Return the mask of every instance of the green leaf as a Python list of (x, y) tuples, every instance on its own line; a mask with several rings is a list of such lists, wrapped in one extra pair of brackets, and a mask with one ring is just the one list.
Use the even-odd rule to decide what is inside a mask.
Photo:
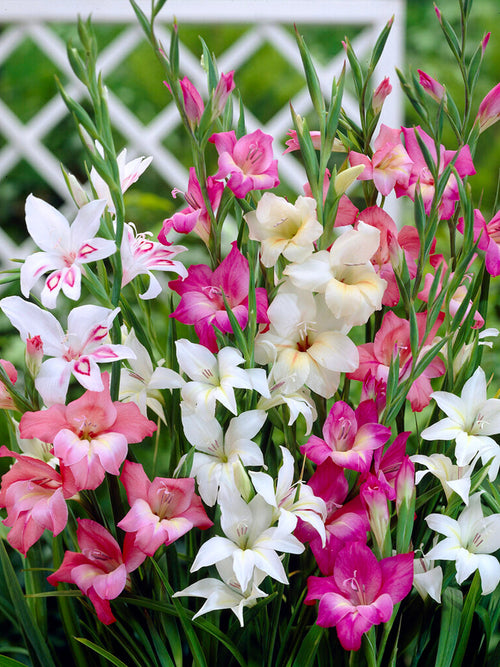
[(473, 580), (464, 603), (461, 615), (459, 633), (458, 631), (459, 639), (453, 659), (452, 667), (461, 667), (463, 664), (463, 660), (468, 644), (474, 613), (480, 597), (481, 593), (480, 575), (478, 569), (474, 575)]
[(307, 86), (310, 94), (311, 100), (321, 122), (323, 122), (325, 111), (325, 104), (320, 84), (319, 78), (316, 71), (308, 48), (303, 38), (299, 33), (295, 25), (295, 34), (301, 57), (305, 73)]
[(449, 667), (451, 663), (458, 638), (460, 625), (460, 620), (463, 604), (463, 596), (459, 589), (448, 587), (443, 591), (442, 600), (441, 628), (435, 666), (438, 667)]
[(22, 590), (5, 548), (3, 541), (0, 539), (0, 564), (3, 572), (8, 593), (16, 613), (20, 631), (23, 636), (24, 640), (29, 651), (34, 665), (41, 665), (41, 667), (55, 667), (55, 664), (47, 646), (47, 641), (41, 634), (31, 613), (26, 601)]
[(314, 663), (319, 646), (325, 629), (315, 624), (309, 630), (302, 643), (296, 658), (293, 663), (293, 667), (308, 667)]
[(361, 99), (363, 87), (363, 76), (361, 66), (353, 49), (351, 44), (346, 36), (344, 40), (344, 45), (351, 69), (353, 79), (356, 89), (358, 98)]
[(381, 56), (384, 49), (392, 27), (394, 19), (394, 15), (387, 23), (382, 30), (373, 48), (373, 49), (369, 65), (369, 73), (373, 72)]
[(12, 658), (2, 655), (0, 655), (0, 667), (26, 667), (26, 663), (22, 663)]
[(215, 89), (218, 83), (218, 72), (216, 64), (213, 56), (210, 52), (204, 40), (199, 36), (202, 45), (203, 55), (203, 64), (204, 68), (207, 72), (208, 76), (208, 90), (209, 94)]
[(78, 637), (75, 637), (76, 640), (94, 651), (103, 657), (111, 663), (117, 667), (128, 667), (125, 663), (108, 651), (87, 639)]

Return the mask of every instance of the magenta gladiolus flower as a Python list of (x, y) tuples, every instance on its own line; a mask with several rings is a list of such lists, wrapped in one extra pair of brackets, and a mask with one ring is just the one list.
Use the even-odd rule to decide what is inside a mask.
[[(418, 188), (422, 196), (426, 214), (430, 213), (435, 191), (435, 181), (426, 163), (416, 137), (415, 129), (428, 149), (435, 163), (437, 160), (436, 148), (433, 139), (421, 129), (418, 125), (416, 128), (402, 128), (405, 139), (406, 150), (414, 164), (407, 185), (396, 183), (395, 190), (397, 197), (406, 195), (414, 202), (416, 188)], [(465, 145), (458, 151), (446, 150), (441, 144), (439, 162), (439, 176), (443, 173), (446, 167), (455, 159), (454, 166), (460, 178), (476, 173), (473, 164), (469, 146)], [(439, 212), (442, 219), (447, 220), (454, 214), (455, 202), (459, 200), (459, 192), (455, 176), (451, 174), (445, 187), (439, 205)]]
[(82, 553), (67, 551), (60, 567), (46, 579), (50, 584), (56, 586), (60, 582), (74, 583), (90, 599), (96, 610), (99, 620), (106, 625), (113, 623), (116, 619), (112, 613), (109, 601), (118, 597), (123, 590), (130, 584), (129, 573), (141, 565), (146, 555), (133, 546), (133, 535), (126, 535), (122, 554), (117, 542), (107, 530), (99, 524), (91, 520), (78, 518), (77, 540)]
[(151, 483), (141, 464), (126, 461), (120, 479), (125, 487), (131, 509), (117, 525), (125, 531), (135, 534), (135, 547), (151, 557), (162, 544), (169, 545), (193, 528), (206, 529), (214, 525), (207, 515), (200, 498), (195, 493), (195, 478), (179, 478), (171, 479), (156, 477)]
[[(189, 268), (187, 279), (170, 281), (169, 287), (181, 296), (181, 301), (171, 316), (184, 323), (194, 325), (201, 344), (207, 347), (214, 354), (218, 349), (214, 330), (214, 326), (224, 333), (232, 333), (232, 328), (224, 303), (223, 295), (241, 327), (245, 328), (248, 321), (249, 262), (237, 248), (236, 242), (233, 242), (231, 251), (213, 273), (207, 265), (194, 265)], [(267, 310), (268, 304), (267, 293), (264, 288), (256, 288), (257, 323), (268, 323)]]
[[(380, 328), (376, 335), (373, 343), (368, 343), (358, 346), (360, 362), (358, 369), (348, 375), (351, 379), (363, 381), (369, 372), (377, 380), (382, 380), (386, 385), (391, 361), (399, 352), (399, 382), (404, 381), (410, 374), (413, 361), (411, 352), (410, 337), (410, 325), (408, 321), (398, 317), (390, 310), (385, 315)], [(432, 390), (430, 379), (444, 375), (445, 367), (441, 359), (435, 358), (409, 388), (408, 397), (413, 411), (420, 411), (429, 404)], [(440, 314), (424, 342), (424, 338), (427, 313), (423, 312), (416, 315), (420, 343), (423, 353), (432, 342), (439, 327), (445, 316)]]
[(273, 160), (272, 145), (273, 138), (259, 129), (254, 132), (237, 139), (234, 131), (218, 133), (211, 136), (209, 142), (214, 143), (219, 154), (219, 169), (214, 179), (223, 179), (228, 177), (227, 185), (237, 197), (243, 198), (252, 190), (263, 190), (275, 187), (279, 184), (277, 165), (277, 160)]
[(483, 99), (480, 104), (476, 120), (479, 124), (480, 133), (482, 132), (500, 119), (500, 83), (498, 83)]
[(342, 401), (337, 401), (332, 407), (323, 427), (323, 439), (313, 435), (300, 449), (308, 458), (317, 464), (321, 464), (329, 458), (339, 466), (361, 472), (367, 472), (371, 464), (373, 450), (379, 448), (390, 438), (391, 432), (389, 428), (379, 424), (375, 403), (371, 401), (362, 402), (355, 411)]
[(20, 434), (22, 438), (38, 437), (41, 441), (54, 443), (54, 453), (64, 464), (70, 468), (79, 490), (97, 488), (103, 480), (106, 472), (119, 476), (119, 468), (125, 459), (129, 443), (140, 442), (156, 430), (156, 425), (141, 414), (138, 407), (133, 403), (112, 402), (109, 391), (109, 376), (105, 372), (102, 377), (105, 390), (99, 392), (87, 391), (83, 396), (67, 405), (55, 405), (47, 410), (24, 413), (20, 423)]
[(314, 600), (319, 600), (318, 617), (317, 624), (323, 627), (336, 627), (339, 640), (345, 650), (356, 650), (360, 649), (362, 635), (373, 626), (389, 620), (392, 614), (394, 605), (401, 601), (411, 590), (413, 578), (413, 552), (401, 554), (378, 561), (369, 548), (361, 542), (353, 542), (344, 547), (337, 556), (333, 575), (328, 577), (308, 577), (308, 594), (305, 600), (305, 604), (314, 604)]
[[(197, 178), (195, 169), (191, 166), (189, 173), (188, 189), (184, 196), (188, 206), (175, 214), (170, 218), (163, 221), (163, 226), (158, 236), (158, 240), (165, 245), (171, 245), (167, 240), (168, 233), (172, 228), (179, 233), (188, 233), (193, 231), (208, 245), (210, 235), (211, 221), (202, 194), (200, 184)], [(211, 177), (206, 179), (206, 188), (211, 207), (215, 214), (219, 205), (224, 188), (224, 184)], [(172, 193), (174, 197), (180, 192), (175, 188)]]
[(0, 493), (0, 507), (7, 507), (7, 518), (3, 520), (3, 524), (11, 528), (7, 537), (9, 543), (25, 555), (30, 547), (40, 538), (46, 528), (55, 535), (59, 534), (66, 526), (68, 515), (66, 500), (78, 492), (70, 471), (61, 465), (61, 474), (42, 460), (12, 452), (3, 445), (0, 449), (0, 457), (7, 456), (16, 458), (16, 462), (2, 478)]

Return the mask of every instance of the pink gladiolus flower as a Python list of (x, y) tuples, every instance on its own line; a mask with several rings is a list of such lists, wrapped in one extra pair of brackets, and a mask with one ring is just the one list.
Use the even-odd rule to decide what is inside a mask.
[(171, 479), (156, 477), (151, 483), (141, 464), (126, 461), (120, 479), (125, 487), (131, 509), (117, 525), (125, 531), (136, 535), (134, 546), (151, 557), (162, 544), (169, 545), (193, 528), (207, 529), (213, 525), (206, 513), (199, 496), (195, 495), (195, 478)]
[(153, 299), (161, 292), (161, 286), (156, 277), (152, 274), (152, 270), (176, 272), (183, 278), (187, 276), (187, 270), (181, 262), (173, 260), (175, 256), (187, 249), (182, 246), (175, 246), (169, 244), (165, 247), (148, 239), (146, 233), (136, 234), (132, 224), (125, 223), (123, 237), (120, 250), (123, 268), (122, 281), (122, 288), (139, 275), (148, 275), (150, 280), (149, 289), (139, 296), (143, 299)]
[(500, 119), (500, 83), (498, 83), (483, 99), (480, 104), (476, 120), (479, 125), (480, 133), (495, 123)]
[[(463, 283), (457, 288), (449, 301), (448, 306), (450, 316), (454, 317), (467, 294), (467, 288), (466, 281), (471, 282), (471, 275), (465, 274)], [(442, 290), (443, 275), (447, 270), (447, 264), (442, 255), (432, 255), (430, 259), (431, 265), (437, 270), (440, 265), (443, 264), (443, 270), (436, 293), (436, 297)], [(418, 298), (428, 303), (430, 289), (436, 277), (430, 274), (426, 274), (424, 280), (424, 289), (419, 292)], [(484, 327), (484, 320), (479, 311), (475, 311), (474, 315), (472, 328), (476, 329)], [(468, 307), (464, 315), (464, 319), (467, 316), (472, 306), (472, 302), (470, 300)], [(455, 273), (450, 273), (449, 280), (451, 281)], [(446, 304), (443, 304), (443, 310), (444, 308)]]
[(365, 165), (364, 171), (358, 176), (358, 180), (368, 180), (372, 179), (377, 190), (384, 196), (388, 195), (397, 184), (407, 188), (413, 163), (401, 141), (400, 130), (390, 128), (382, 124), (377, 138), (374, 143), (375, 151), (371, 160), (365, 155), (353, 151), (349, 153), (350, 166)]
[(324, 628), (336, 626), (338, 637), (345, 650), (356, 650), (360, 648), (362, 635), (375, 625), (388, 621), (392, 614), (394, 605), (401, 601), (411, 590), (413, 578), (413, 552), (401, 554), (378, 561), (368, 547), (361, 542), (353, 542), (344, 547), (337, 556), (333, 575), (329, 577), (308, 577), (308, 594), (305, 600), (305, 604), (314, 604), (314, 600), (319, 600), (318, 617), (317, 624)]
[(89, 598), (96, 610), (99, 620), (106, 625), (113, 623), (116, 619), (112, 613), (109, 601), (118, 597), (123, 590), (130, 585), (129, 573), (141, 565), (146, 555), (133, 546), (133, 535), (126, 535), (124, 544), (123, 555), (117, 542), (107, 530), (99, 524), (91, 520), (85, 519), (78, 519), (77, 539), (81, 552), (66, 551), (61, 566), (46, 580), (55, 587), (60, 582), (74, 583)]
[[(296, 130), (291, 130), (287, 133), (291, 138), (286, 141), (285, 144), (288, 148), (282, 153), (284, 154), (298, 150), (300, 150), (300, 145), (297, 136)], [(310, 137), (313, 145), (315, 149), (319, 150), (321, 147), (321, 131), (310, 131)]]
[[(426, 163), (416, 137), (415, 128), (403, 128), (402, 131), (404, 135), (406, 150), (413, 163), (409, 180), (406, 185), (401, 182), (396, 184), (395, 189), (397, 197), (407, 195), (414, 202), (416, 188), (418, 188), (422, 196), (426, 214), (430, 213), (435, 191), (435, 184), (434, 179)], [(469, 147), (465, 145), (458, 151), (446, 150), (441, 144), (439, 162), (439, 176), (443, 173), (446, 167), (454, 160), (454, 166), (460, 178), (476, 173), (473, 165)], [(441, 219), (447, 220), (454, 214), (455, 201), (459, 200), (458, 187), (455, 176), (451, 174), (443, 192), (439, 207)], [(435, 162), (438, 162), (434, 140), (417, 125), (417, 130), (421, 139), (428, 149)]]
[[(385, 315), (380, 328), (376, 335), (373, 343), (368, 343), (358, 346), (360, 362), (358, 369), (348, 375), (351, 379), (363, 381), (369, 371), (377, 379), (383, 381), (386, 385), (391, 361), (398, 352), (400, 365), (399, 382), (403, 382), (410, 374), (413, 361), (411, 352), (410, 339), (410, 325), (408, 321), (398, 317), (390, 310)], [(409, 388), (408, 397), (413, 411), (420, 411), (429, 404), (432, 390), (430, 379), (444, 374), (445, 368), (443, 361), (435, 358)], [(419, 334), (419, 340), (423, 353), (432, 342), (439, 327), (444, 319), (444, 315), (438, 317), (432, 329), (424, 342), (424, 337), (427, 313), (423, 312), (416, 315)]]
[(373, 94), (372, 101), (372, 108), (375, 113), (379, 113), (383, 106), (384, 102), (387, 97), (392, 91), (392, 86), (390, 83), (389, 77), (385, 77), (379, 85), (375, 90)]
[[(11, 410), (16, 408), (15, 404), (11, 396), (7, 390), (3, 382), (0, 381), (0, 409), (4, 409)], [(14, 366), (11, 362), (6, 360), (0, 359), (0, 363), (5, 371), (10, 380), (14, 384), (17, 380), (17, 371)]]
[[(228, 304), (241, 327), (245, 328), (248, 321), (248, 304), (249, 270), (248, 260), (239, 251), (234, 241), (230, 252), (213, 273), (207, 265), (192, 265), (188, 271), (188, 277), (184, 280), (171, 281), (168, 286), (181, 296), (181, 301), (171, 316), (184, 323), (194, 325), (201, 344), (205, 346), (212, 352), (218, 351), (214, 327), (225, 333), (232, 333), (232, 328), (226, 311), (222, 294), (224, 294)], [(268, 305), (267, 294), (264, 288), (256, 288), (257, 322), (268, 323), (267, 310)]]
[(277, 160), (273, 160), (273, 155), (271, 146), (273, 139), (270, 135), (266, 135), (260, 129), (237, 140), (234, 131), (213, 134), (208, 141), (214, 143), (219, 154), (219, 169), (214, 178), (219, 180), (228, 177), (227, 185), (237, 197), (243, 198), (252, 190), (263, 190), (275, 187), (279, 184), (277, 165)]
[[(193, 231), (208, 245), (210, 235), (211, 223), (210, 216), (205, 205), (202, 194), (200, 184), (197, 178), (195, 169), (191, 167), (189, 173), (188, 191), (183, 195), (189, 206), (174, 214), (172, 218), (164, 220), (162, 229), (157, 237), (161, 244), (168, 245), (167, 234), (172, 228), (179, 233), (188, 233)], [(211, 207), (215, 214), (219, 205), (224, 188), (224, 184), (211, 177), (208, 177), (206, 183), (207, 192)], [(174, 198), (179, 191), (175, 189), (172, 193)]]
[(70, 471), (61, 465), (61, 474), (42, 460), (12, 452), (3, 445), (0, 449), (0, 457), (7, 456), (16, 458), (16, 463), (3, 475), (0, 493), (0, 507), (7, 507), (7, 517), (2, 523), (11, 528), (6, 539), (11, 545), (25, 555), (30, 547), (40, 538), (46, 528), (55, 535), (59, 534), (66, 526), (68, 515), (66, 500), (76, 494), (77, 489)]
[[(485, 263), (486, 269), (490, 275), (495, 276), (500, 275), (500, 210), (496, 213), (489, 223), (487, 223), (479, 209), (474, 209), (474, 241), (478, 241), (478, 248), (485, 251)], [(464, 221), (462, 217), (457, 225), (457, 229), (462, 233), (464, 232)]]
[(419, 82), (425, 92), (437, 102), (441, 102), (446, 93), (444, 86), (423, 71), (418, 68), (419, 78)]
[(87, 391), (83, 396), (67, 405), (55, 405), (47, 410), (24, 413), (20, 423), (20, 434), (22, 438), (38, 437), (41, 441), (54, 443), (54, 453), (64, 464), (70, 468), (79, 490), (97, 488), (103, 480), (106, 472), (119, 476), (119, 468), (125, 459), (128, 449), (128, 444), (142, 441), (156, 430), (156, 425), (141, 414), (138, 407), (133, 403), (112, 402), (109, 391), (109, 376), (105, 372), (102, 377), (104, 388), (101, 392)]
[(341, 467), (363, 472), (367, 472), (371, 464), (373, 450), (382, 446), (390, 437), (391, 432), (389, 428), (379, 424), (375, 404), (371, 401), (360, 404), (355, 411), (342, 401), (337, 401), (332, 407), (323, 427), (323, 439), (313, 435), (299, 450), (315, 463), (321, 464), (328, 458)]

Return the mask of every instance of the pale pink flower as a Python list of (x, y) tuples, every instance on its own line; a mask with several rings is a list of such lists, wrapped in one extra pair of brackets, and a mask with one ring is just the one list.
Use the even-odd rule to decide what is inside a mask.
[(29, 195), (26, 202), (26, 223), (29, 234), (42, 250), (29, 256), (21, 267), (21, 291), (26, 298), (35, 284), (42, 275), (51, 270), (41, 294), (42, 304), (48, 308), (55, 308), (58, 294), (62, 290), (67, 297), (73, 300), (78, 300), (81, 292), (81, 283), (82, 265), (108, 257), (116, 251), (115, 241), (95, 237), (100, 225), (100, 220), (106, 205), (105, 201), (98, 200), (87, 203), (80, 208), (74, 221), (71, 226), (65, 217), (56, 209), (39, 198)]
[(399, 129), (394, 129), (382, 124), (379, 134), (374, 143), (374, 153), (371, 160), (365, 155), (353, 151), (349, 152), (349, 161), (352, 166), (363, 164), (366, 169), (358, 176), (358, 180), (373, 180), (375, 186), (380, 193), (386, 197), (397, 184), (407, 187), (413, 162), (402, 144)]
[[(413, 163), (409, 180), (405, 183), (401, 182), (396, 183), (395, 190), (397, 197), (406, 195), (414, 202), (416, 188), (422, 194), (426, 215), (430, 213), (433, 199), (435, 194), (435, 181), (426, 163), (416, 137), (416, 130), (429, 151), (436, 164), (438, 160), (434, 140), (418, 126), (414, 128), (402, 128), (405, 140), (406, 150)], [(459, 151), (447, 150), (441, 145), (439, 151), (439, 162), (438, 177), (442, 174), (448, 165), (454, 160), (454, 166), (460, 178), (476, 173), (473, 164), (469, 146), (465, 145)], [(458, 186), (455, 175), (451, 174), (443, 191), (439, 205), (439, 213), (442, 219), (447, 220), (453, 215), (455, 208), (455, 202), (459, 200)]]
[(230, 94), (235, 87), (234, 78), (234, 71), (230, 71), (228, 74), (221, 73), (219, 81), (213, 93), (212, 104), (212, 117), (215, 118), (222, 114)]
[(218, 171), (214, 178), (219, 180), (228, 177), (227, 185), (237, 197), (243, 198), (252, 190), (263, 190), (275, 187), (279, 184), (277, 165), (277, 160), (273, 159), (272, 146), (273, 138), (259, 129), (254, 132), (237, 139), (234, 131), (218, 133), (211, 136), (209, 142), (214, 143), (219, 154)]
[(125, 487), (131, 509), (117, 525), (125, 531), (135, 534), (134, 546), (151, 557), (162, 544), (169, 545), (194, 527), (204, 530), (213, 525), (202, 505), (200, 497), (195, 494), (195, 478), (178, 478), (172, 479), (156, 477), (151, 483), (141, 464), (126, 461), (120, 479)]
[[(479, 209), (474, 209), (474, 241), (478, 241), (478, 249), (485, 251), (485, 263), (486, 269), (490, 275), (495, 276), (500, 275), (500, 212), (499, 210), (487, 224), (484, 217)], [(464, 233), (464, 221), (461, 217), (457, 226), (458, 231)]]
[(134, 353), (128, 348), (122, 345), (109, 343), (108, 331), (120, 309), (111, 310), (100, 306), (86, 305), (75, 308), (68, 314), (68, 330), (64, 332), (58, 320), (50, 313), (16, 296), (1, 299), (0, 306), (4, 313), (18, 330), (24, 341), (34, 336), (40, 336), (45, 354), (53, 358), (44, 361), (35, 380), (35, 386), (47, 406), (64, 403), (71, 374), (75, 377), (82, 386), (93, 391), (103, 391), (103, 386), (98, 364), (135, 357)]
[(90, 599), (96, 610), (99, 620), (107, 625), (116, 621), (111, 609), (109, 601), (118, 597), (124, 589), (131, 586), (129, 573), (141, 565), (146, 555), (133, 546), (133, 535), (126, 535), (124, 544), (123, 553), (114, 537), (103, 527), (92, 520), (84, 519), (78, 519), (77, 538), (81, 552), (66, 551), (61, 566), (46, 579), (50, 584), (55, 586), (60, 582), (66, 582), (76, 584), (81, 591)]
[(132, 224), (125, 223), (120, 251), (123, 270), (121, 287), (123, 287), (139, 275), (148, 275), (150, 281), (148, 290), (139, 296), (143, 299), (153, 299), (161, 292), (161, 286), (157, 278), (153, 275), (152, 270), (178, 273), (184, 279), (187, 275), (187, 270), (181, 262), (173, 260), (176, 255), (187, 249), (183, 246), (165, 245), (152, 241), (147, 237), (152, 233), (145, 233), (137, 234)]
[[(352, 379), (363, 381), (370, 371), (372, 376), (386, 385), (391, 362), (399, 352), (399, 383), (403, 382), (410, 375), (413, 362), (410, 341), (410, 325), (408, 321), (398, 317), (391, 311), (385, 314), (380, 328), (375, 335), (374, 342), (358, 345), (359, 359), (359, 367), (348, 376)], [(435, 358), (412, 383), (407, 396), (414, 411), (420, 411), (429, 403), (432, 390), (430, 379), (444, 374), (445, 368), (443, 361), (439, 358)], [(416, 315), (421, 353), (424, 354), (429, 345), (431, 345), (437, 331), (445, 316), (439, 316), (424, 342), (427, 313), (423, 312)]]
[[(147, 157), (142, 156), (127, 162), (127, 150), (123, 149), (117, 157), (116, 160), (119, 172), (119, 178), (121, 190), (123, 194), (131, 185), (135, 183), (150, 164), (153, 158), (151, 156)], [(98, 197), (105, 200), (109, 211), (113, 214), (115, 213), (115, 208), (108, 185), (93, 166), (90, 173), (90, 180), (95, 191)], [(96, 141), (96, 147), (100, 154), (103, 155), (103, 149)]]
[(88, 391), (82, 396), (66, 405), (55, 405), (48, 409), (36, 412), (26, 412), (22, 417), (19, 428), (22, 439), (37, 437), (43, 441), (53, 443), (55, 455), (71, 470), (79, 490), (97, 488), (102, 482), (106, 472), (119, 476), (119, 468), (125, 459), (128, 451), (128, 444), (142, 441), (156, 430), (156, 425), (141, 414), (137, 406), (133, 403), (112, 402), (109, 391), (109, 377), (107, 373), (102, 375), (104, 388), (102, 392)]
[(0, 456), (14, 457), (16, 461), (9, 471), (3, 475), (0, 493), (0, 507), (7, 507), (7, 517), (2, 523), (11, 528), (6, 539), (11, 545), (25, 555), (28, 550), (41, 536), (46, 528), (55, 535), (59, 534), (66, 526), (68, 515), (66, 500), (76, 494), (77, 489), (70, 471), (61, 465), (61, 473), (42, 460), (13, 452), (2, 446), (0, 450)]

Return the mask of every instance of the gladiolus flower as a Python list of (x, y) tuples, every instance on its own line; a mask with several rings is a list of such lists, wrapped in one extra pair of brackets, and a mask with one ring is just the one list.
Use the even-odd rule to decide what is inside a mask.
[(62, 466), (60, 473), (42, 460), (13, 452), (2, 446), (0, 450), (0, 456), (10, 456), (16, 459), (15, 464), (3, 475), (0, 493), (0, 507), (7, 507), (7, 517), (2, 523), (11, 528), (6, 539), (11, 545), (25, 555), (30, 547), (40, 538), (46, 528), (55, 535), (59, 534), (66, 526), (68, 515), (66, 500), (78, 492), (70, 471)]
[[(174, 312), (170, 315), (181, 322), (193, 325), (202, 345), (206, 346), (213, 353), (218, 349), (214, 327), (225, 333), (232, 333), (232, 327), (225, 307), (223, 295), (242, 329), (246, 327), (248, 320), (249, 263), (237, 247), (237, 243), (233, 241), (231, 251), (213, 273), (207, 265), (193, 265), (189, 268), (187, 278), (170, 282), (168, 286), (181, 296), (181, 300)], [(268, 323), (267, 310), (268, 302), (266, 289), (257, 287), (255, 291), (257, 310), (257, 323)]]
[(50, 309), (55, 308), (58, 294), (62, 290), (67, 297), (76, 301), (80, 298), (82, 265), (94, 261), (104, 259), (115, 252), (116, 246), (114, 241), (95, 237), (100, 225), (100, 220), (106, 205), (104, 200), (91, 201), (81, 207), (71, 226), (59, 211), (39, 198), (29, 195), (26, 202), (26, 223), (29, 234), (42, 250), (29, 256), (21, 267), (21, 290), (24, 296), (28, 297), (31, 290), (40, 277), (48, 271), (52, 271), (47, 279), (41, 294), (42, 305)]
[(151, 483), (141, 464), (126, 461), (120, 479), (125, 487), (131, 509), (117, 525), (125, 531), (135, 535), (134, 546), (151, 557), (162, 544), (169, 545), (193, 528), (207, 529), (213, 525), (202, 505), (200, 497), (194, 493), (195, 478), (171, 479), (156, 477)]
[(124, 589), (130, 585), (129, 573), (141, 565), (146, 555), (133, 546), (133, 536), (128, 534), (125, 538), (124, 547), (122, 552), (117, 542), (107, 530), (92, 520), (84, 519), (78, 519), (77, 540), (82, 553), (69, 551), (65, 552), (62, 564), (47, 580), (51, 585), (55, 586), (60, 582), (66, 582), (76, 584), (81, 591), (90, 599), (96, 610), (99, 620), (106, 625), (117, 621), (112, 612), (109, 601), (118, 597)]
[[(204, 201), (200, 184), (197, 178), (195, 169), (191, 167), (189, 171), (188, 191), (183, 194), (188, 206), (175, 214), (170, 218), (164, 220), (162, 229), (158, 236), (158, 240), (165, 245), (170, 245), (167, 239), (168, 232), (173, 228), (178, 233), (188, 233), (192, 231), (198, 235), (207, 246), (209, 242), (211, 225), (211, 220)], [(206, 180), (206, 191), (212, 210), (215, 214), (219, 205), (224, 187), (222, 183), (209, 176)], [(180, 191), (175, 188), (172, 192), (174, 199)]]
[(273, 138), (269, 135), (264, 134), (261, 130), (257, 130), (237, 140), (234, 131), (225, 132), (212, 135), (208, 141), (214, 143), (219, 154), (219, 169), (214, 178), (219, 180), (228, 177), (227, 185), (237, 197), (243, 198), (252, 190), (263, 190), (275, 187), (279, 184), (277, 161), (272, 159), (273, 155), (271, 146)]
[(47, 410), (24, 413), (20, 423), (20, 434), (22, 438), (39, 437), (42, 441), (54, 443), (54, 453), (64, 464), (70, 468), (79, 489), (95, 489), (102, 483), (106, 472), (116, 475), (127, 454), (128, 444), (141, 441), (152, 434), (156, 429), (156, 425), (141, 414), (137, 406), (133, 403), (122, 404), (118, 401), (112, 402), (109, 391), (109, 377), (106, 372), (103, 376), (104, 389), (100, 392), (88, 391), (77, 400), (70, 402), (67, 406), (55, 405)]
[(378, 561), (368, 547), (360, 542), (353, 542), (344, 547), (338, 554), (333, 575), (329, 577), (309, 577), (306, 604), (314, 604), (314, 600), (319, 600), (318, 617), (317, 624), (324, 628), (336, 626), (338, 637), (345, 650), (356, 650), (360, 648), (362, 635), (374, 625), (389, 621), (395, 605), (410, 593), (413, 577), (413, 553), (401, 554)]

